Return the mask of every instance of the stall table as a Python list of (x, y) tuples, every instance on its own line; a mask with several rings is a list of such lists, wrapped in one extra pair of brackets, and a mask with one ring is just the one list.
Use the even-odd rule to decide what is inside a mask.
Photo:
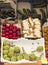
[(4, 63), (4, 65), (42, 65), (41, 62), (36, 62), (38, 63), (32, 63), (20, 64), (14, 64)]

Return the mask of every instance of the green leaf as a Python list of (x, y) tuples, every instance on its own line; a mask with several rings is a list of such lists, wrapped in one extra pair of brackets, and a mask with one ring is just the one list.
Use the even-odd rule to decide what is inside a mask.
[(42, 19), (46, 17), (45, 11), (42, 9), (40, 9), (40, 10), (42, 14)]
[(24, 10), (17, 10), (17, 12), (21, 15), (27, 16), (25, 15), (27, 14), (22, 11)]

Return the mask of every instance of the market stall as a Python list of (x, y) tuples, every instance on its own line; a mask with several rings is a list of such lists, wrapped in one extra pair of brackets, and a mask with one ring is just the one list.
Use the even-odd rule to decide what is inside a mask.
[[(46, 1), (41, 1), (43, 2), (39, 1), (41, 2), (37, 1), (37, 2), (29, 0), (25, 1), (26, 0), (21, 1), (21, 0), (14, 1), (16, 0), (12, 1), (14, 0), (10, 1), (6, 0), (6, 1), (1, 2), (0, 7), (1, 11), (0, 9), (1, 13), (0, 12), (1, 17), (0, 15), (1, 20), (0, 18), (1, 26), (1, 62), (5, 63), (5, 65), (9, 64), (7, 63), (12, 64), (16, 64), (14, 65), (19, 64), (23, 64), (27, 63), (31, 65), (32, 64), (38, 65), (41, 64), (39, 65), (43, 64), (47, 64), (48, 52), (48, 23), (46, 11)], [(42, 4), (44, 5), (41, 5)], [(3, 6), (4, 5), (6, 6)]]

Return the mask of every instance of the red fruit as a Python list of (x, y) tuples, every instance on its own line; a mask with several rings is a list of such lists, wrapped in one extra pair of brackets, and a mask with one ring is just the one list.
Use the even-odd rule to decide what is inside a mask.
[(3, 26), (7, 26), (6, 25), (5, 21), (4, 23), (2, 23)]
[(11, 26), (8, 28), (11, 30), (14, 28)]
[(12, 22), (10, 25), (11, 26), (13, 26)]
[(48, 53), (46, 53), (46, 58), (48, 58)]
[(11, 40), (13, 36), (10, 34), (9, 37)]
[(17, 31), (20, 31), (20, 28), (17, 28)]
[(4, 37), (9, 38), (8, 34), (7, 36)]
[(10, 30), (14, 29), (13, 28), (13, 24), (10, 24), (9, 27)]
[(9, 32), (4, 33), (7, 35), (9, 35)]
[(17, 26), (13, 26), (14, 29), (17, 29)]
[(5, 30), (2, 30), (2, 33), (5, 33)]
[(18, 35), (15, 33), (13, 33), (13, 37), (16, 37)]
[(17, 38), (21, 38), (21, 36), (17, 36)]
[(5, 37), (5, 33), (2, 33), (2, 37)]
[(9, 28), (6, 28), (6, 31), (9, 31)]
[(21, 35), (20, 31), (17, 31), (17, 35), (20, 36)]
[(14, 32), (11, 30), (10, 29), (9, 34), (12, 34)]
[(7, 28), (4, 26), (3, 25), (2, 30), (5, 30)]
[(17, 37), (13, 36), (13, 39), (17, 39)]
[(13, 32), (16, 32), (16, 29), (13, 29)]
[(9, 24), (6, 24), (6, 28), (9, 28)]

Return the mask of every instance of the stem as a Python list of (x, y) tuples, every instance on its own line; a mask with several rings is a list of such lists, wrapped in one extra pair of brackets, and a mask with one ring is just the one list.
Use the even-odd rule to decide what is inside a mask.
[(23, 47), (22, 46), (23, 53), (26, 53)]
[(39, 56), (42, 57), (43, 53)]

